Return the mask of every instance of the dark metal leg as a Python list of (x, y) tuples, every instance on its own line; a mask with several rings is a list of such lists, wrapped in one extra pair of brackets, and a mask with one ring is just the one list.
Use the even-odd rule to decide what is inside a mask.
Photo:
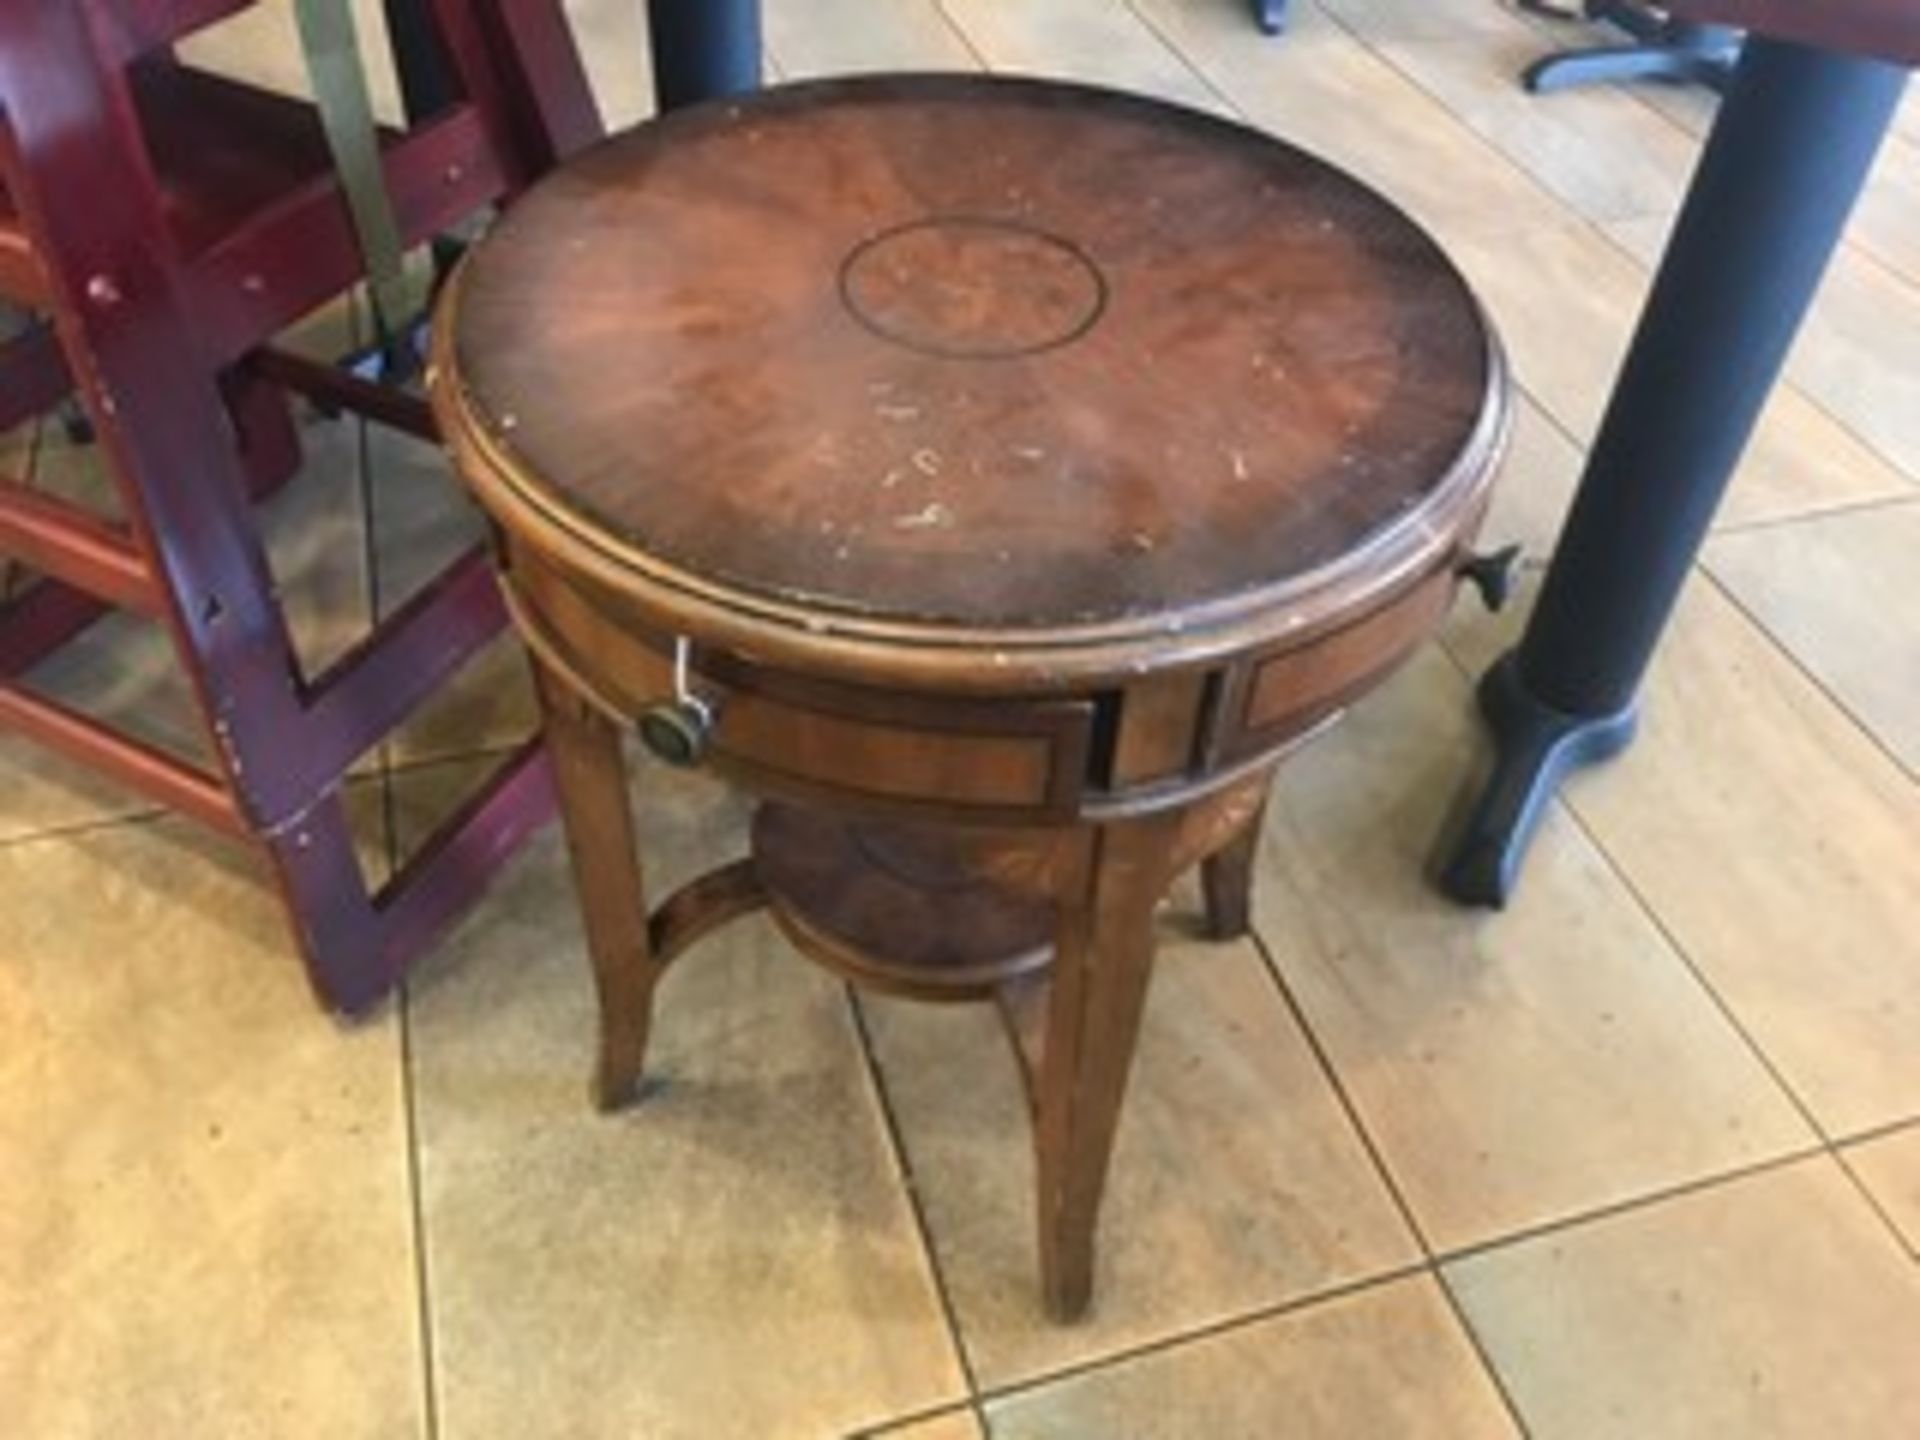
[(662, 111), (711, 98), (750, 91), (761, 85), (762, 53), (760, 0), (648, 0), (657, 102)]
[(1490, 673), (1481, 690), (1499, 751), (1495, 768), (1443, 865), (1441, 887), (1462, 902), (1500, 906), (1509, 895), (1539, 814), (1566, 769), (1618, 751), (1627, 743), (1636, 693), (1702, 540), (1809, 305), (1901, 97), (1907, 73), (1895, 65), (1752, 37), (1707, 145), (1615, 389), (1522, 644)]
[(1253, 0), (1253, 12), (1260, 29), (1267, 34), (1278, 34), (1284, 29), (1290, 0)]

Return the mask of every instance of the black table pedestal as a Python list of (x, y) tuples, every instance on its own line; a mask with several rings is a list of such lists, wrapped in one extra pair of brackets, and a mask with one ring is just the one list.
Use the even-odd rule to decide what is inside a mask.
[(760, 87), (762, 75), (761, 0), (648, 0), (657, 108), (664, 111), (709, 98), (746, 92)]
[(1816, 290), (1901, 97), (1907, 72), (1895, 65), (1762, 38), (1750, 36), (1693, 181), (1599, 432), (1535, 611), (1520, 645), (1489, 672), (1479, 694), (1498, 749), (1494, 769), (1452, 840), (1439, 877), (1443, 890), (1464, 903), (1499, 906), (1509, 897), (1544, 805), (1568, 769), (1616, 753), (1630, 742), (1636, 693), (1696, 554)]

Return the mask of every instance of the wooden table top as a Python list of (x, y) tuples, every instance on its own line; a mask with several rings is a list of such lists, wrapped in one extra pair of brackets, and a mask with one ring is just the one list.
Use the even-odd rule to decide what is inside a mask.
[(436, 387), (444, 419), (485, 452), (482, 498), (535, 513), (606, 563), (718, 606), (802, 618), (810, 629), (969, 636), (994, 646), (1164, 633), (1300, 604), (1351, 571), (1428, 563), (1479, 497), (1504, 432), (1506, 398), (1499, 352), (1466, 285), (1425, 235), (1382, 198), (1317, 160), (1249, 129), (1144, 99), (1046, 82), (950, 76), (847, 79), (774, 89), (740, 103), (682, 111), (592, 151), (528, 193), (465, 263), (441, 317)]
[(1920, 64), (1920, 0), (1671, 0), (1671, 9), (1689, 19), (1737, 27), (1771, 37), (1831, 50), (1870, 56), (1905, 65)]

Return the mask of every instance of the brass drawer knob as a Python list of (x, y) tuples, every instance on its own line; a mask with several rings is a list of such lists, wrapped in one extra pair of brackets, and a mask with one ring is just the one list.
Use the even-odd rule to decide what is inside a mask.
[(712, 708), (696, 698), (663, 702), (644, 711), (637, 721), (640, 737), (647, 750), (667, 764), (682, 768), (696, 767), (703, 761), (709, 749), (716, 718)]
[(685, 636), (676, 637), (673, 674), (674, 698), (653, 705), (639, 715), (638, 728), (642, 743), (658, 759), (677, 768), (694, 768), (703, 762), (709, 750), (718, 715), (713, 704), (693, 692), (690, 679), (691, 643)]

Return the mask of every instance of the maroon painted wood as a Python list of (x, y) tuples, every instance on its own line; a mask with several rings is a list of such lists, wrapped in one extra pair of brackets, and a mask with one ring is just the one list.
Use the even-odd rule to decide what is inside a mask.
[[(123, 531), (16, 485), (0, 485), (0, 549), (47, 575), (0, 610), (0, 721), (262, 848), (285, 900), (320, 1000), (348, 1012), (374, 1004), (436, 931), (548, 809), (549, 772), (537, 749), (518, 754), (383, 892), (370, 894), (356, 863), (338, 796), (344, 772), (500, 628), (505, 617), (478, 550), (466, 556), (322, 676), (303, 675), (280, 612), (250, 506), (296, 469), (298, 444), (286, 407), (296, 389), (421, 435), (432, 431), (420, 403), (260, 351), (284, 325), (360, 280), (361, 261), (312, 107), (176, 63), (167, 48), (186, 32), (245, 7), (241, 0), (84, 0), (0, 10), (0, 296), (48, 316), (117, 487)], [(518, 189), (599, 130), (557, 0), (429, 0), (464, 100), (386, 144), (383, 164), (403, 229), (416, 242)], [(146, 609), (168, 626), (219, 766), (212, 775), (44, 699), (19, 677), (111, 605)], [(30, 337), (0, 355), (0, 375), (31, 377), (36, 407), (58, 397), (47, 345)], [(530, 54), (507, 53), (516, 35), (528, 39)]]

